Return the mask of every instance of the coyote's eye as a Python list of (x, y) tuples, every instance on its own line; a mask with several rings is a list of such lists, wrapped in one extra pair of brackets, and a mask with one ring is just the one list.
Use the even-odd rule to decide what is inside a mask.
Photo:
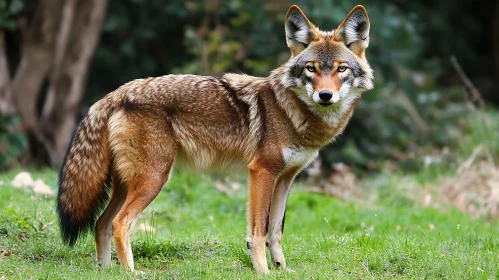
[(345, 70), (349, 67), (345, 66), (339, 66), (337, 69), (338, 72), (342, 72), (347, 71)]
[(306, 69), (310, 72), (315, 72), (315, 67), (310, 65), (305, 67), (307, 68)]

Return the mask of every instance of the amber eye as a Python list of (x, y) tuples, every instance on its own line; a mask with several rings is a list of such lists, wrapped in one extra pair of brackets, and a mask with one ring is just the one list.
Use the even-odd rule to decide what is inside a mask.
[(306, 69), (310, 72), (315, 72), (315, 67), (310, 65), (305, 67), (307, 68)]
[(345, 66), (339, 66), (337, 69), (338, 72), (342, 72), (347, 71), (345, 70), (349, 67)]

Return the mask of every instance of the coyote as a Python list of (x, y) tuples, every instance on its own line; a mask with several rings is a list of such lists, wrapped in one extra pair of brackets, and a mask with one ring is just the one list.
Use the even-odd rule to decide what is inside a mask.
[(272, 264), (277, 268), (287, 268), (281, 245), (284, 224), (285, 208), (291, 184), (297, 174), (317, 157), (319, 150), (342, 132), (351, 117), (362, 92), (373, 88), (373, 72), (365, 58), (365, 50), (368, 46), (370, 25), (366, 10), (361, 6), (356, 6), (334, 31), (322, 31), (311, 23), (299, 7), (292, 5), (287, 13), (285, 20), (286, 41), (291, 53), (290, 59), (265, 78), (236, 74), (225, 74), (220, 77), (188, 75), (169, 75), (132, 81), (120, 87), (94, 104), (76, 129), (60, 172), (57, 208), (64, 242), (73, 246), (79, 237), (95, 226), (96, 260), (105, 266), (111, 262), (111, 235), (114, 239), (118, 258), (122, 266), (134, 270), (134, 265), (131, 247), (131, 233), (139, 215), (158, 194), (169, 179), (174, 162), (183, 162), (202, 170), (216, 167), (235, 168), (235, 163), (249, 169), (249, 190), (247, 243), (254, 269), (260, 273), (268, 273), (265, 247), (269, 248)]

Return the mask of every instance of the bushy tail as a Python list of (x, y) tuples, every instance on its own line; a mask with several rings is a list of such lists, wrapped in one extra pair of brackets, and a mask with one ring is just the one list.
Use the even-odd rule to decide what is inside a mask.
[(75, 131), (60, 171), (58, 185), (57, 210), (59, 217), (63, 241), (71, 246), (75, 244), (79, 236), (86, 234), (88, 230), (93, 228), (98, 216), (108, 200), (111, 168), (111, 153), (108, 138), (108, 120), (115, 108), (109, 99), (103, 99), (94, 105)]

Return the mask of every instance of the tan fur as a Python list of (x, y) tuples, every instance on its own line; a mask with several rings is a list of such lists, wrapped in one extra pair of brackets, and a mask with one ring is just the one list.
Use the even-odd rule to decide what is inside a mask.
[[(285, 207), (291, 184), (296, 175), (317, 156), (318, 150), (342, 132), (352, 114), (361, 92), (369, 88), (360, 88), (333, 107), (325, 107), (314, 102), (304, 91), (304, 86), (297, 81), (304, 76), (290, 76), (303, 54), (312, 55), (320, 53), (339, 57), (329, 64), (333, 71), (319, 69), (324, 62), (320, 55), (309, 63), (318, 63), (316, 76), (310, 80), (314, 92), (324, 89), (339, 92), (346, 82), (350, 85), (358, 76), (343, 77), (335, 70), (345, 55), (351, 55), (351, 51), (342, 43), (333, 39), (335, 33), (319, 31), (296, 6), (292, 6), (287, 16), (293, 12), (295, 18), (302, 16), (313, 30), (313, 39), (308, 47), (301, 46), (287, 38), (292, 54), (290, 61), (275, 70), (266, 78), (234, 74), (226, 74), (220, 78), (189, 75), (171, 75), (132, 81), (111, 93), (91, 107), (88, 115), (77, 130), (61, 173), (58, 208), (65, 238), (74, 242), (87, 223), (85, 219), (96, 211), (97, 200), (106, 192), (102, 185), (112, 177), (112, 196), (107, 208), (97, 221), (95, 235), (97, 260), (103, 264), (110, 264), (110, 237), (112, 232), (120, 265), (134, 270), (131, 242), (131, 232), (139, 215), (157, 195), (169, 178), (174, 161), (186, 164), (198, 169), (247, 167), (249, 171), (249, 191), (247, 244), (256, 272), (268, 273), (265, 246), (269, 247), (271, 259), (275, 267), (286, 268), (286, 262), (282, 253), (282, 235)], [(353, 61), (365, 77), (361, 82), (369, 85), (372, 73), (362, 52), (362, 62)], [(74, 220), (82, 220), (76, 233), (70, 228)]]

